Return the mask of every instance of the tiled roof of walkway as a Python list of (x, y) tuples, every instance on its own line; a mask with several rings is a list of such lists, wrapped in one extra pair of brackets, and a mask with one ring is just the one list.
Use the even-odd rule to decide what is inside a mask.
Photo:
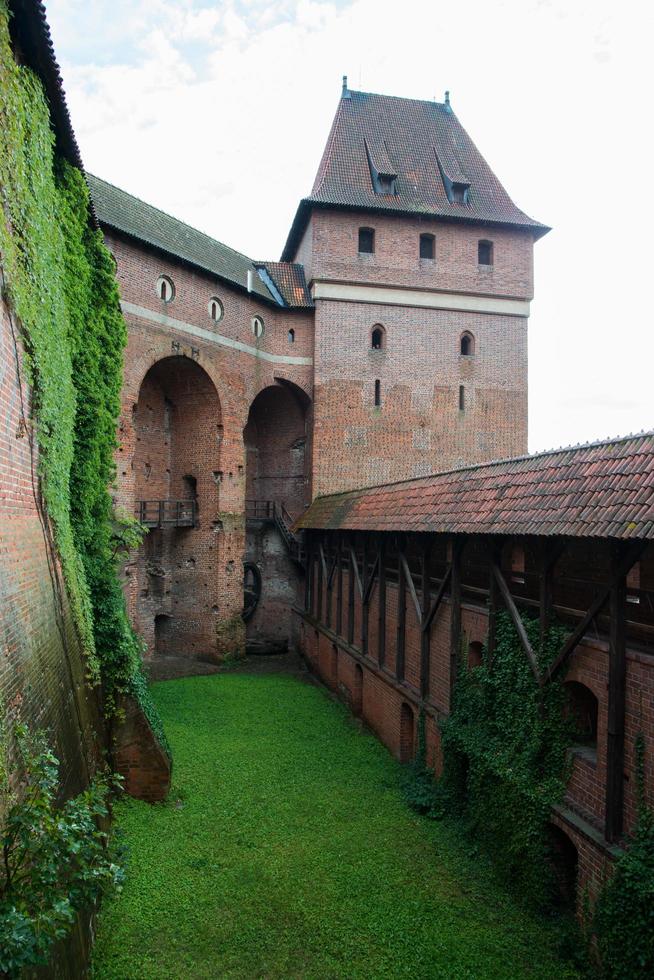
[(554, 535), (570, 536), (654, 539), (654, 431), (611, 440), (453, 470), (416, 479), (317, 498), (297, 524), (297, 528), (480, 534)]

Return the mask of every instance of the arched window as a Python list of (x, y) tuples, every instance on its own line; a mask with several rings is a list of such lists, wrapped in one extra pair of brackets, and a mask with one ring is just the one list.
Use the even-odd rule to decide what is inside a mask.
[(419, 241), (419, 255), (421, 259), (429, 259), (433, 260), (435, 257), (435, 238), (433, 234), (421, 234)]
[(478, 264), (480, 265), (493, 266), (493, 242), (486, 240), (480, 240), (478, 243)]
[(575, 746), (592, 754), (596, 754), (597, 744), (598, 710), (598, 700), (594, 693), (582, 683), (575, 681), (569, 681), (564, 685), (568, 695), (568, 716), (572, 721), (574, 728)]
[(264, 323), (262, 318), (258, 316), (254, 316), (251, 321), (251, 325), (252, 331), (255, 337), (259, 338), (263, 336), (265, 327), (264, 328)]
[(290, 343), (294, 343), (295, 341), (295, 332), (293, 328), (292, 328), (288, 330), (288, 342)]
[(381, 407), (381, 382), (378, 378), (375, 382), (375, 386), (374, 403), (375, 407)]
[(373, 328), (371, 336), (371, 348), (374, 350), (382, 350), (384, 346), (384, 328), (378, 324)]
[(360, 227), (358, 235), (358, 250), (360, 254), (373, 254), (375, 250), (375, 233), (373, 228), (367, 227)]
[(222, 303), (218, 298), (214, 296), (209, 300), (208, 307), (208, 311), (211, 318), (214, 322), (218, 322), (223, 318), (224, 310)]
[(475, 342), (474, 337), (471, 333), (466, 331), (460, 336), (460, 354), (463, 356), (469, 356), (475, 354)]
[(172, 280), (167, 276), (162, 275), (158, 277), (156, 284), (156, 293), (159, 299), (166, 303), (171, 302), (175, 294), (175, 288)]

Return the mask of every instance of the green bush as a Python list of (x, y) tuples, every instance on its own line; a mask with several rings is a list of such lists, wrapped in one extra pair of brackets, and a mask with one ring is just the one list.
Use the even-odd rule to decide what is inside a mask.
[(123, 876), (118, 854), (101, 825), (108, 817), (108, 792), (117, 785), (115, 778), (98, 777), (84, 793), (61, 806), (57, 805), (59, 763), (42, 733), (31, 734), (24, 725), (17, 725), (13, 731), (24, 780), (16, 800), (7, 800), (7, 784), (3, 788), (6, 810), (1, 829), (2, 861), (0, 868), (0, 975), (17, 976), (23, 967), (46, 963), (53, 944), (68, 933), (79, 911), (97, 900), (101, 894), (120, 886)]

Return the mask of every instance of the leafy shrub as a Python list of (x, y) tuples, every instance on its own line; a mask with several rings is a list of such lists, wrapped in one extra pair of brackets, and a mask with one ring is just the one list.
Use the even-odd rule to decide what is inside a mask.
[[(53, 944), (65, 936), (75, 922), (77, 912), (97, 900), (102, 893), (120, 886), (123, 874), (116, 851), (101, 824), (108, 821), (108, 793), (116, 784), (116, 778), (98, 777), (84, 793), (57, 807), (59, 763), (42, 733), (31, 734), (23, 724), (15, 726), (14, 734), (24, 780), (15, 800), (7, 799), (1, 839), (3, 860), (0, 869), (0, 974), (16, 977), (23, 967), (46, 963)], [(5, 784), (2, 794), (9, 795)]]

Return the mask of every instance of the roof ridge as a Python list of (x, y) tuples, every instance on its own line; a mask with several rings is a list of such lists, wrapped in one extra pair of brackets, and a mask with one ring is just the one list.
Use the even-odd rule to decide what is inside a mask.
[(425, 475), (406, 478), (400, 480), (360, 487), (331, 494), (320, 495), (316, 500), (362, 493), (377, 489), (393, 487), (411, 483), (411, 484), (461, 472), (484, 469), (509, 463), (513, 463), (556, 455), (574, 450), (579, 450), (626, 442), (636, 439), (644, 439), (648, 437), (654, 437), (654, 430), (643, 430), (639, 432), (578, 444), (574, 444), (527, 454), (454, 467), (448, 470), (439, 470)]
[(85, 172), (86, 176), (95, 180), (144, 205), (154, 211), (192, 231), (196, 234), (203, 236), (212, 242), (227, 250), (233, 254), (245, 260), (254, 266), (254, 260), (244, 253), (240, 252), (209, 234), (193, 226), (177, 217), (112, 183), (91, 173), (87, 170)]
[[(380, 98), (397, 101), (408, 102), (437, 106), (445, 110), (446, 103), (442, 102), (437, 102), (435, 98), (431, 99), (422, 99), (405, 96), (389, 95), (383, 93), (349, 89), (350, 95), (357, 95), (374, 96)], [(447, 115), (455, 115), (454, 110), (450, 109)]]

